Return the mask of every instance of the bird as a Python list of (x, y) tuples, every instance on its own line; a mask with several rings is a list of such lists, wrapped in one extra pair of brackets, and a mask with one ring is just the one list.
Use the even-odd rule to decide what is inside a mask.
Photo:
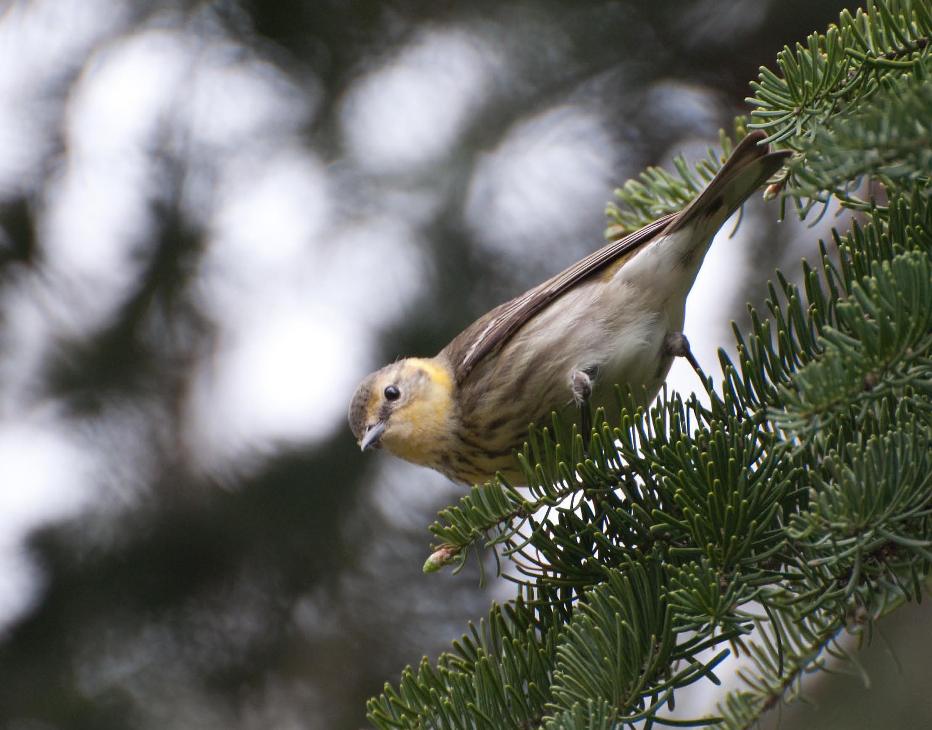
[(552, 411), (568, 419), (595, 406), (603, 408), (609, 423), (621, 414), (614, 386), (627, 387), (638, 403), (647, 404), (658, 394), (675, 356), (686, 356), (698, 370), (683, 331), (686, 300), (715, 233), (739, 206), (783, 165), (789, 151), (772, 151), (759, 130), (746, 134), (704, 189), (686, 206), (600, 248), (534, 288), (490, 310), (453, 338), (436, 356), (402, 358), (366, 376), (354, 391), (348, 413), (350, 429), (362, 451), (380, 447), (405, 460), (434, 469), (456, 482), (479, 485), (500, 476), (516, 486), (525, 482), (516, 454), (526, 442), (531, 425), (548, 423)]

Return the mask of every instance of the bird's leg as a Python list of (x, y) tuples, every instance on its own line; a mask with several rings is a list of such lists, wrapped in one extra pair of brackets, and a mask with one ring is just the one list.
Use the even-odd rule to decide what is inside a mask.
[(706, 378), (704, 373), (691, 351), (689, 342), (685, 335), (681, 332), (671, 332), (666, 335), (664, 342), (664, 354), (676, 357), (684, 357), (689, 363), (703, 382), (705, 382)]
[(580, 432), (583, 436), (584, 444), (588, 444), (588, 440), (591, 438), (592, 424), (592, 415), (589, 401), (592, 391), (592, 383), (597, 370), (594, 366), (584, 369), (574, 370), (571, 375), (571, 388), (574, 400), (580, 412)]

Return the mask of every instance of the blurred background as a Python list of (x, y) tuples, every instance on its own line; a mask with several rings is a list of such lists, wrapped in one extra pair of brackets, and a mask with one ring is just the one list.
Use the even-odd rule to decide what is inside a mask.
[[(401, 355), (434, 353), (473, 318), (600, 246), (610, 191), (649, 164), (666, 164), (680, 151), (697, 158), (744, 106), (749, 81), (783, 47), (828, 24), (846, 3), (806, 0), (557, 1), (337, 0), (10, 0), (0, 3), (0, 727), (10, 730), (152, 728), (364, 728), (364, 701), (423, 655), (435, 656), (512, 587), (480, 578), (475, 559), (462, 574), (421, 575), (430, 544), (429, 521), (462, 490), (432, 472), (356, 449), (344, 412), (355, 384), (366, 372)], [(704, 367), (716, 368), (716, 352), (777, 265), (794, 274), (830, 221), (814, 230), (776, 222), (777, 206), (752, 202), (735, 237), (720, 234), (691, 298), (686, 330)], [(828, 684), (850, 694), (819, 716), (819, 727), (861, 727), (895, 727), (868, 719), (884, 693), (847, 680)], [(891, 641), (899, 663), (879, 665), (900, 701), (912, 642)], [(670, 377), (673, 388), (693, 390), (696, 376), (679, 363)], [(930, 707), (928, 693), (917, 689), (903, 728)], [(929, 611), (917, 609), (900, 625), (929, 634)], [(711, 712), (715, 696), (696, 693), (684, 711)]]

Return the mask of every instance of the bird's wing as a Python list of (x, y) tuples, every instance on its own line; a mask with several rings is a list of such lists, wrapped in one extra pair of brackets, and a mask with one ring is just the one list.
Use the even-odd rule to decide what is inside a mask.
[(444, 351), (455, 373), (457, 382), (462, 382), (479, 361), (496, 350), (537, 313), (580, 281), (633, 253), (663, 230), (677, 214), (672, 214), (663, 217), (634, 232), (595, 251), (555, 276), (521, 295), (497, 307), (468, 327), (449, 343)]

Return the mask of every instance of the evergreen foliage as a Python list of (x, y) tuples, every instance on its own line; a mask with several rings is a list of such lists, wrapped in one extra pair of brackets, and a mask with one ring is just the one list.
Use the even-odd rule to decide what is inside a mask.
[[(708, 380), (709, 403), (667, 392), (647, 410), (619, 391), (625, 407), (619, 424), (596, 415), (592, 435), (558, 423), (533, 433), (521, 457), (528, 487), (520, 491), (504, 481), (476, 486), (430, 527), (439, 545), (424, 570), (464, 560), (470, 548), (494, 548), (505, 574), (519, 585), (519, 598), (493, 610), (434, 664), (426, 660), (369, 704), (369, 718), (379, 728), (615, 728), (666, 724), (746, 728), (798, 688), (802, 673), (822, 667), (828, 656), (845, 654), (838, 641), (844, 631), (866, 637), (873, 621), (908, 601), (920, 601), (932, 561), (932, 222), (930, 145), (932, 8), (926, 2), (887, 0), (841, 16), (838, 25), (780, 53), (776, 71), (761, 69), (749, 121), (738, 120), (735, 131), (762, 127), (776, 146), (795, 150), (793, 161), (768, 190), (804, 215), (833, 198), (859, 212), (860, 221), (821, 245), (820, 261), (804, 268), (800, 287), (778, 273), (769, 291), (766, 315), (752, 310), (750, 333), (738, 332), (735, 362), (722, 353), (717, 388)], [(610, 206), (611, 233), (633, 229), (686, 204), (726, 157), (732, 142), (723, 136), (722, 149), (692, 168), (678, 159), (675, 174), (653, 168), (619, 190), (620, 206)], [(717, 682), (716, 667), (732, 650), (749, 655), (754, 669), (742, 673), (743, 687), (727, 695), (716, 718), (670, 721), (676, 690), (695, 682)]]

